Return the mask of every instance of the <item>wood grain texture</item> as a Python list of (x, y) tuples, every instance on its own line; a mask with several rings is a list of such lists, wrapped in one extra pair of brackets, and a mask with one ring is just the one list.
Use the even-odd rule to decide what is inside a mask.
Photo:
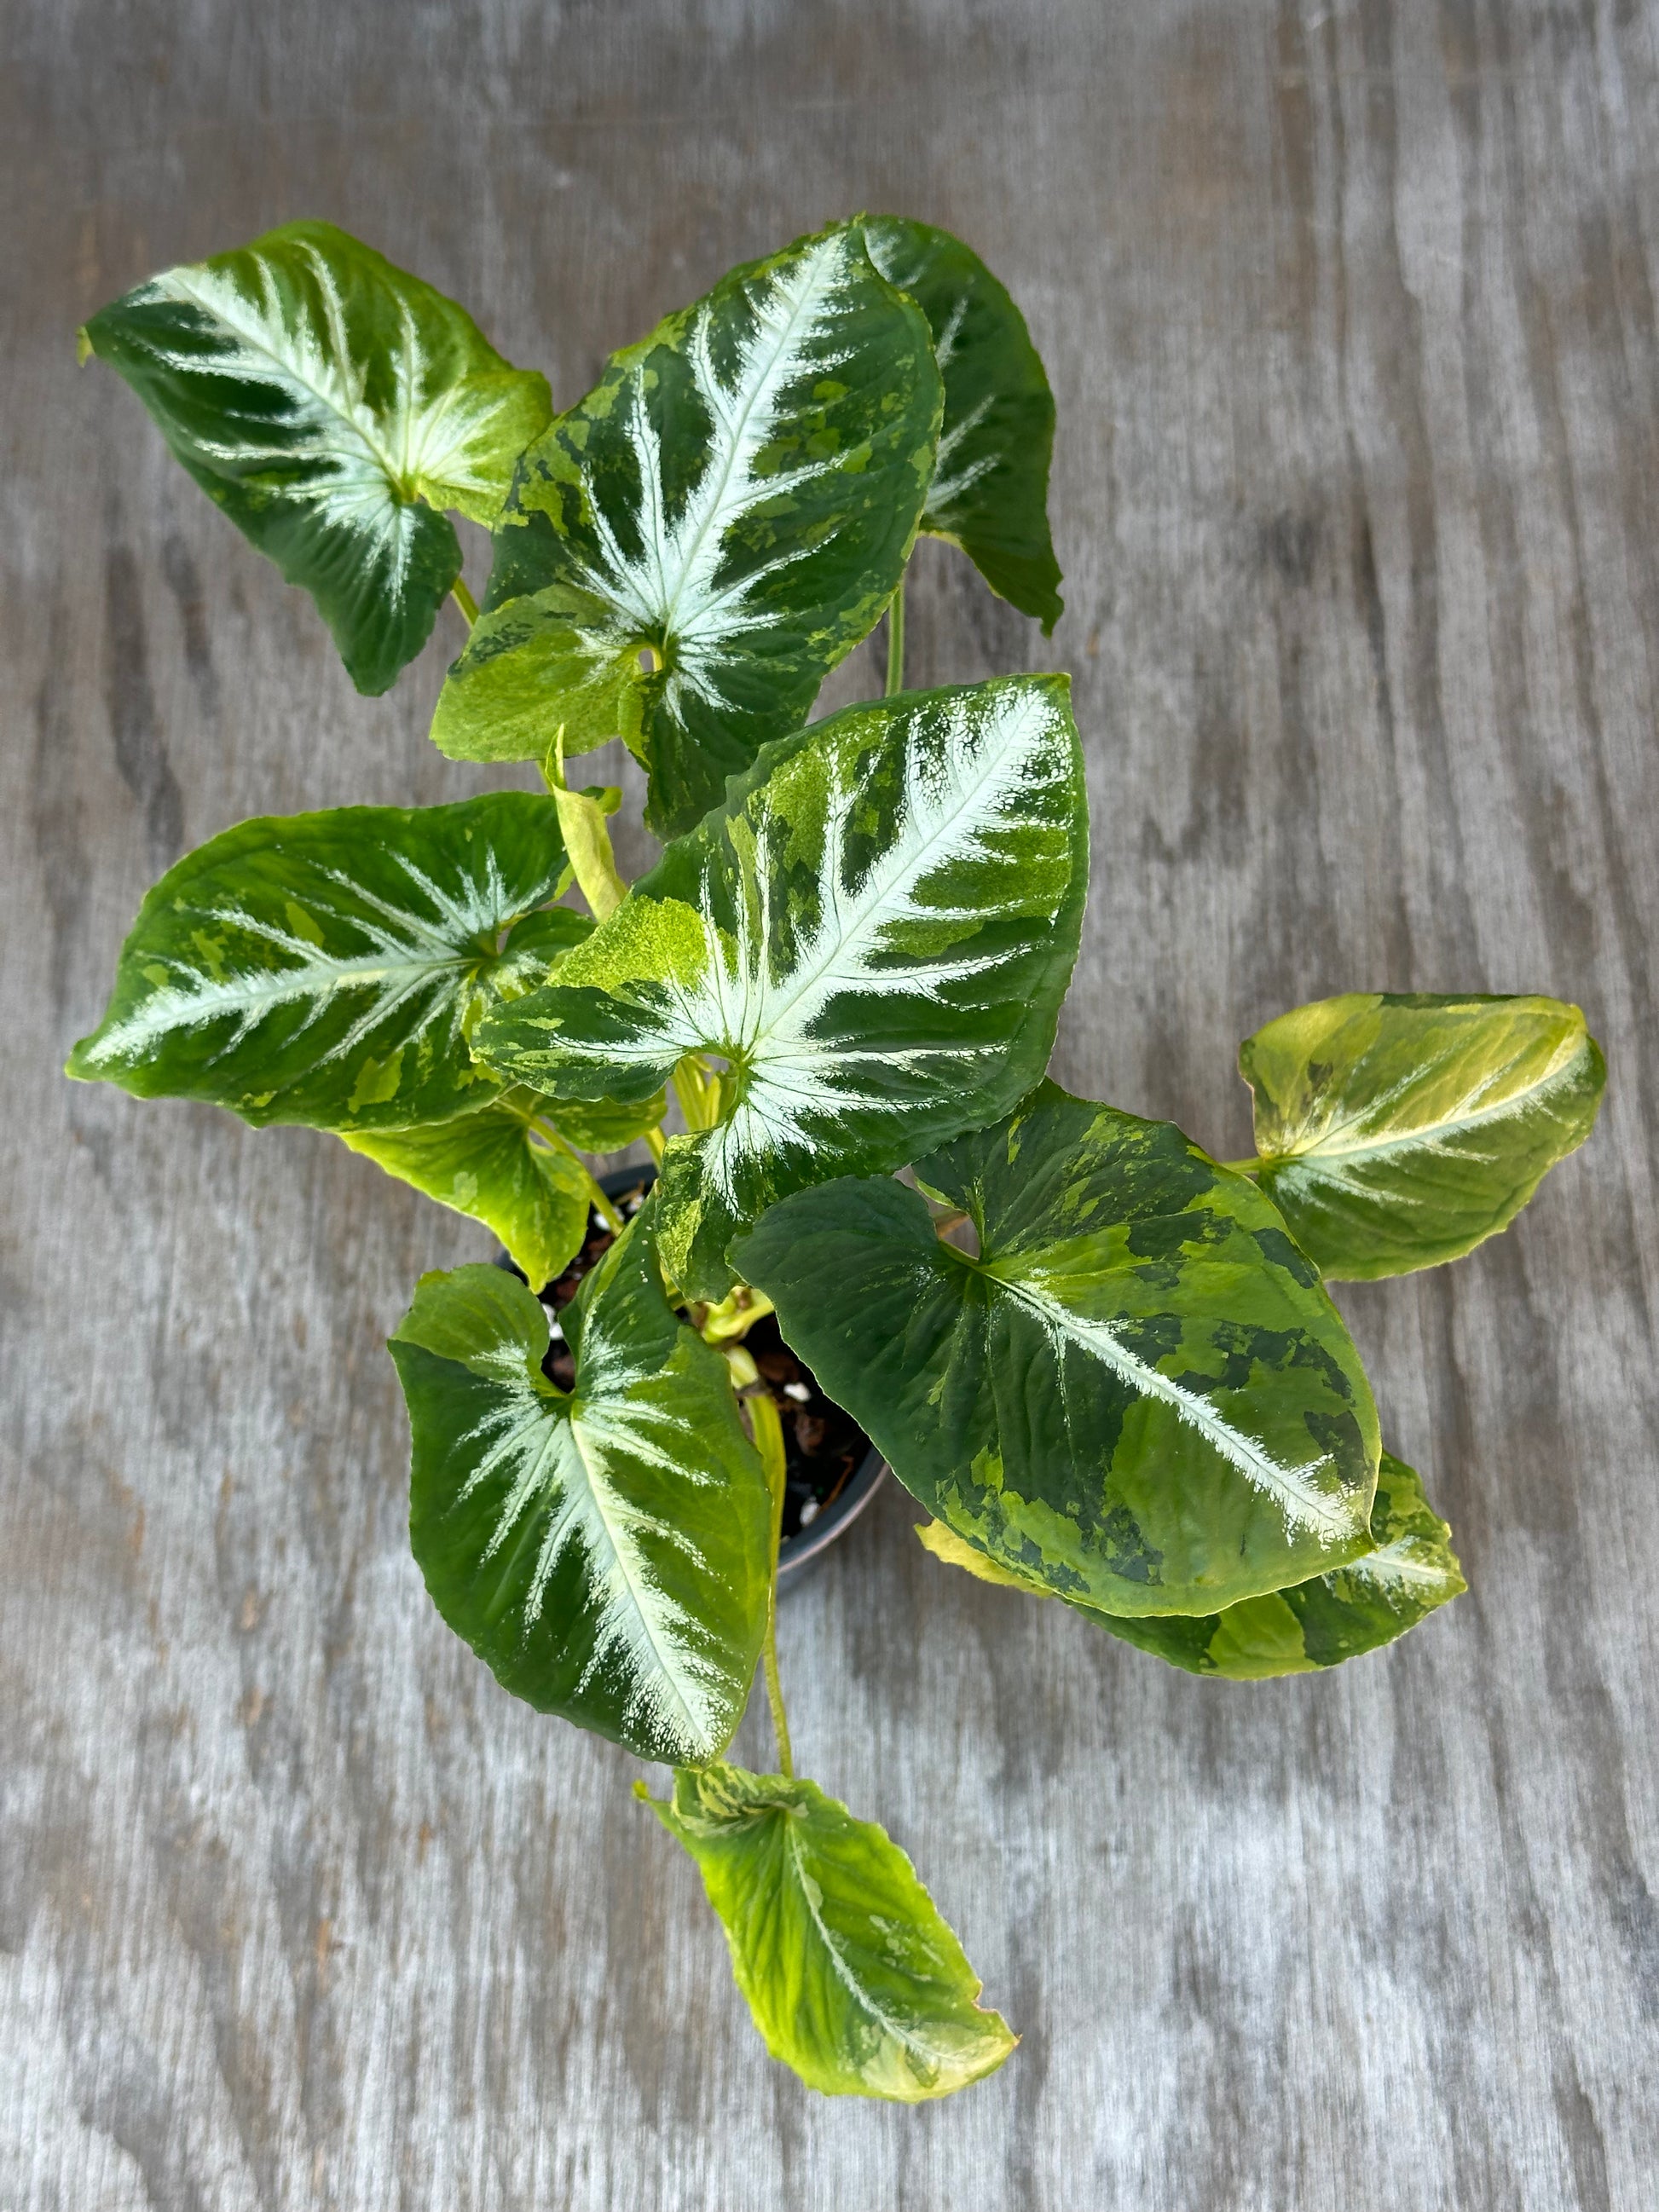
[[(13, 0), (7, 13), (3, 599), (4, 1431), (0, 1464), (0, 2205), (52, 2212), (975, 2206), (1222, 2212), (1646, 2207), (1659, 2138), (1659, 1700), (1653, 1113), (1659, 1046), (1650, 968), (1659, 901), (1659, 9), (1648, 0), (644, 0), (353, 5)], [(423, 738), (451, 633), (381, 702), (355, 697), (314, 616), (205, 504), (112, 376), (73, 366), (76, 322), (139, 276), (304, 214), (332, 217), (465, 301), (501, 349), (578, 397), (605, 355), (744, 257), (857, 205), (902, 209), (971, 239), (1025, 307), (1060, 409), (1055, 517), (1069, 611), (1050, 647), (932, 544), (910, 594), (913, 681), (1069, 665), (1091, 766), (1095, 888), (1055, 1073), (1236, 1154), (1249, 1140), (1236, 1040), (1288, 1005), (1340, 988), (1546, 990), (1583, 1002), (1613, 1071), (1602, 1126), (1510, 1235), (1448, 1271), (1345, 1293), (1391, 1440), (1453, 1522), (1473, 1592), (1403, 1645), (1325, 1678), (1242, 1689), (1194, 1680), (926, 1557), (894, 1488), (784, 1613), (781, 1656), (804, 1766), (906, 1844), (1024, 2043), (1001, 2075), (946, 2106), (909, 2111), (813, 2100), (757, 2048), (691, 1869), (629, 1796), (626, 1758), (513, 1705), (434, 1616), (407, 1553), (405, 1425), (383, 1341), (420, 1269), (481, 1255), (483, 1239), (325, 1138), (65, 1085), (57, 1066), (100, 1011), (116, 946), (148, 880), (181, 849), (252, 811), (458, 797), (483, 787)], [(866, 652), (830, 695), (878, 688)]]

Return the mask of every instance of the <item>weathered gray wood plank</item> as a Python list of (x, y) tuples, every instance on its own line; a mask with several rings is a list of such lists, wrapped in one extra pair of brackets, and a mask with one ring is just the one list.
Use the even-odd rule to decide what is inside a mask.
[[(452, 8), (14, 0), (0, 108), (7, 176), (3, 525), (4, 1429), (0, 1472), (0, 2203), (36, 2212), (834, 2205), (1269, 2209), (1632, 2208), (1650, 2203), (1659, 2119), (1659, 1664), (1654, 1650), (1656, 888), (1659, 884), (1659, 9), (1639, 0), (1212, 0), (1212, 5), (746, 0)], [(472, 790), (423, 740), (442, 646), (380, 703), (356, 699), (312, 616), (182, 479), (114, 379), (72, 367), (76, 321), (139, 276), (304, 212), (333, 216), (469, 301), (496, 343), (576, 397), (605, 352), (744, 256), (856, 204), (903, 207), (972, 238), (1024, 303), (1061, 406), (1056, 517), (1070, 611), (1048, 647), (941, 548), (923, 549), (911, 605), (915, 680), (1067, 665), (1092, 760), (1095, 889), (1057, 1073), (1236, 1153), (1248, 1140), (1235, 1041), (1280, 1007), (1345, 987), (1546, 988), (1584, 1002), (1613, 1071), (1602, 1128), (1510, 1235), (1451, 1271), (1347, 1296), (1394, 1440), (1455, 1522), (1473, 1594), (1402, 1647), (1326, 1679), (1239, 1691), (1197, 1682), (927, 1559), (893, 1490), (784, 1616), (782, 1657), (803, 1762), (909, 1847), (1025, 2043), (1001, 2075), (942, 2109), (814, 2102), (758, 2052), (689, 1868), (629, 1799), (625, 1758), (513, 1706), (430, 1612), (404, 1537), (405, 1428), (381, 1341), (420, 1269), (479, 1253), (482, 1239), (325, 1139), (65, 1085), (58, 1076), (146, 881), (178, 851), (246, 813)]]

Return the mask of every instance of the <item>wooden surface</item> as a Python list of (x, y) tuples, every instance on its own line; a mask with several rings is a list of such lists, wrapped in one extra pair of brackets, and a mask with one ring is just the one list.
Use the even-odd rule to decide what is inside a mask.
[[(3, 531), (4, 1427), (0, 1472), (0, 2205), (39, 2212), (823, 2207), (1299, 2212), (1648, 2207), (1659, 2138), (1659, 1684), (1651, 953), (1659, 898), (1659, 6), (1525, 0), (1099, 0), (286, 5), (9, 0), (4, 12)], [(1286, 1006), (1345, 988), (1546, 989), (1584, 1003), (1613, 1070), (1602, 1126), (1510, 1234), (1454, 1269), (1345, 1296), (1392, 1440), (1453, 1522), (1473, 1593), (1402, 1646), (1326, 1678), (1242, 1689), (1200, 1682), (927, 1559), (895, 1487), (783, 1613), (782, 1661), (803, 1765), (908, 1846), (1024, 2044), (993, 2082), (921, 2111), (816, 2101), (762, 2055), (688, 1863), (629, 1797), (627, 1758), (514, 1705), (434, 1616), (406, 1548), (404, 1420), (383, 1340), (421, 1269), (482, 1255), (487, 1241), (320, 1137), (65, 1084), (58, 1064), (100, 1012), (116, 947), (148, 880), (182, 849), (250, 812), (457, 796), (479, 787), (423, 737), (454, 623), (386, 701), (355, 697), (315, 618), (185, 481), (113, 376), (73, 365), (76, 320), (142, 276), (306, 213), (335, 218), (470, 303), (501, 349), (577, 398), (605, 353), (745, 257), (862, 204), (940, 221), (975, 242), (1024, 304), (1059, 397), (1056, 531), (1070, 611), (1048, 647), (943, 548), (924, 548), (912, 596), (912, 680), (1069, 666), (1091, 766), (1094, 892), (1055, 1073), (1237, 1153), (1249, 1136), (1236, 1040)], [(837, 674), (836, 700), (875, 686), (868, 653)]]

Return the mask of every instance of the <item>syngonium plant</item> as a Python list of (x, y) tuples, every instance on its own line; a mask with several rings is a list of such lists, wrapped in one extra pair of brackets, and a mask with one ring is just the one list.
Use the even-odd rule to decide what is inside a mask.
[[(740, 1341), (763, 1310), (931, 1516), (918, 1533), (937, 1559), (1042, 1598), (1190, 1673), (1247, 1680), (1325, 1668), (1392, 1641), (1464, 1587), (1417, 1474), (1385, 1451), (1362, 1362), (1324, 1284), (1444, 1263), (1504, 1228), (1595, 1117), (1605, 1067), (1577, 1009), (1547, 998), (1351, 994), (1283, 1014), (1244, 1042), (1258, 1156), (1221, 1164), (1175, 1127), (1071, 1096), (1044, 1077), (1079, 940), (1089, 862), (1084, 763), (1064, 675), (903, 690), (903, 574), (919, 532), (954, 542), (1001, 596), (1051, 630), (1061, 608), (1046, 511), (1054, 404), (1019, 311), (966, 246), (917, 222), (841, 222), (749, 265), (610, 360), (594, 390), (556, 417), (544, 378), (505, 362), (461, 308), (333, 227), (307, 222), (140, 285), (88, 322), (81, 343), (123, 374), (209, 496), (315, 601), (360, 691), (392, 684), (453, 595), (471, 628), (441, 695), (431, 735), (452, 758), (538, 764), (546, 787), (423, 808), (355, 808), (240, 823), (185, 857), (149, 892), (122, 951), (108, 1012), (70, 1059), (70, 1074), (324, 1130), (496, 1234), (526, 1279), (485, 1264), (424, 1275), (391, 1341), (413, 1430), (410, 1540), (436, 1607), (513, 1693), (674, 1770), (657, 1816), (696, 1859), (767, 2046), (814, 2088), (913, 2100), (947, 2094), (999, 2067), (1015, 2042), (901, 1850), (793, 1768), (773, 1640), (783, 1468), (779, 1417)], [(646, 1141), (656, 1185), (562, 1314), (574, 1386), (550, 1380), (544, 1285), (568, 1266), (605, 1199), (584, 1157)], [(617, 794), (571, 787), (566, 761), (619, 734), (641, 763), (661, 860), (625, 886), (605, 827)], [(822, 679), (886, 617), (886, 696), (811, 722)], [(762, 1663), (781, 1771), (755, 1774), (725, 1758)], [(481, 612), (463, 582), (452, 508), (492, 531), (493, 567)]]

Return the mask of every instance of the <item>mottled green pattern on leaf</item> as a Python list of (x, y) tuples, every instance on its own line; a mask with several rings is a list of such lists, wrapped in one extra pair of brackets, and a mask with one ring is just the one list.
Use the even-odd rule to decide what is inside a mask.
[(534, 1135), (521, 1094), (510, 1094), (501, 1101), (452, 1121), (406, 1130), (343, 1136), (347, 1145), (441, 1204), (481, 1221), (495, 1233), (530, 1284), (538, 1288), (558, 1276), (580, 1247), (586, 1232), (591, 1197), (590, 1181), (579, 1163)]
[(771, 1507), (761, 1462), (742, 1427), (723, 1358), (678, 1320), (663, 1294), (645, 1213), (606, 1252), (562, 1318), (577, 1358), (574, 1392), (561, 1393), (541, 1370), (550, 1337), (544, 1309), (523, 1285), (497, 1267), (471, 1267), (425, 1277), (391, 1345), (408, 1402), (414, 1447), (410, 1530), (415, 1554), (438, 1610), (513, 1693), (656, 1759), (699, 1761), (718, 1754), (738, 1726), (758, 1653), (767, 1612)]
[(1252, 1087), (1261, 1184), (1279, 1206), (1297, 1240), (1328, 1277), (1370, 1280), (1454, 1260), (1510, 1222), (1548, 1170), (1583, 1141), (1594, 1122), (1605, 1085), (1605, 1063), (1578, 1008), (1548, 998), (1351, 994), (1300, 1007), (1266, 1025), (1240, 1047), (1240, 1068)]
[(459, 307), (331, 224), (299, 222), (266, 234), (245, 248), (157, 275), (90, 319), (82, 343), (114, 367), (137, 392), (182, 465), (252, 542), (316, 601), (359, 690), (380, 693), (421, 647), (462, 563), (448, 507), (488, 526), (495, 520), (520, 454), (546, 427), (551, 410), (545, 379), (504, 362)]
[[(507, 792), (455, 805), (415, 810), (361, 807), (246, 821), (186, 854), (148, 894), (121, 952), (112, 1001), (98, 1029), (75, 1047), (67, 1071), (79, 1079), (114, 1081), (139, 1097), (175, 1096), (221, 1103), (254, 1124), (298, 1123), (337, 1130), (385, 1130), (446, 1120), (489, 1101), (501, 1080), (471, 1060), (467, 1032), (488, 1000), (521, 989), (586, 932), (582, 916), (531, 914), (555, 892), (566, 863), (552, 799)], [(527, 937), (497, 954), (501, 929), (521, 915)]]
[(1054, 405), (1043, 368), (1017, 305), (970, 248), (948, 234), (909, 219), (885, 216), (866, 219), (863, 232), (874, 264), (895, 287), (914, 298), (928, 320), (945, 389), (945, 410), (921, 528), (959, 545), (994, 590), (1051, 632), (1063, 608), (1047, 514), (1048, 485), (1054, 427)]
[[(1207, 1614), (1127, 1617), (1069, 1601), (1108, 1632), (1189, 1672), (1234, 1680), (1259, 1680), (1328, 1668), (1392, 1642), (1467, 1588), (1446, 1526), (1429, 1507), (1415, 1470), (1383, 1451), (1369, 1525), (1372, 1549), (1331, 1572)], [(933, 1554), (986, 1580), (1047, 1598), (1061, 1594), (994, 1561), (937, 1522), (917, 1531)]]
[(726, 1932), (736, 1979), (770, 2052), (815, 2090), (913, 2102), (948, 2094), (995, 2070), (1017, 2043), (1000, 2015), (975, 2003), (981, 1984), (906, 1856), (876, 1824), (858, 1820), (811, 1782), (718, 1765), (675, 1773), (672, 1799), (664, 1803), (635, 1789), (699, 1864), (708, 1899)]
[(674, 846), (553, 981), (481, 1025), (474, 1043), (495, 1067), (553, 1097), (648, 1096), (687, 1051), (726, 1059), (718, 1127), (669, 1141), (659, 1186), (663, 1245), (671, 1272), (690, 1296), (718, 1300), (733, 1280), (724, 1255), (732, 1233), (781, 1194), (838, 1170), (893, 1168), (929, 1145), (1002, 1115), (1042, 1073), (1076, 952), (1088, 862), (1084, 776), (1064, 678), (1022, 678), (857, 707), (769, 748), (719, 811)]
[(799, 726), (827, 672), (873, 627), (903, 571), (932, 473), (943, 394), (925, 317), (873, 268), (856, 228), (840, 226), (726, 276), (710, 294), (611, 359), (597, 389), (552, 426), (525, 459), (500, 526), (485, 612), (444, 689), (432, 733), (441, 750), (460, 758), (541, 758), (561, 725), (568, 755), (623, 734), (650, 771), (649, 822), (665, 836), (690, 828), (764, 743)]
[(904, 1485), (939, 1519), (994, 1559), (1068, 1597), (1125, 1614), (1208, 1612), (1351, 1561), (1365, 1550), (1379, 1445), (1371, 1395), (1348, 1333), (1274, 1209), (1243, 1177), (1218, 1169), (1176, 1128), (1072, 1097), (1046, 1082), (1008, 1119), (916, 1163), (918, 1180), (970, 1218), (981, 1243), (977, 1261), (938, 1239), (923, 1198), (889, 1180), (833, 1182), (785, 1199), (733, 1246), (733, 1265), (774, 1300), (786, 1340), (867, 1431)]

